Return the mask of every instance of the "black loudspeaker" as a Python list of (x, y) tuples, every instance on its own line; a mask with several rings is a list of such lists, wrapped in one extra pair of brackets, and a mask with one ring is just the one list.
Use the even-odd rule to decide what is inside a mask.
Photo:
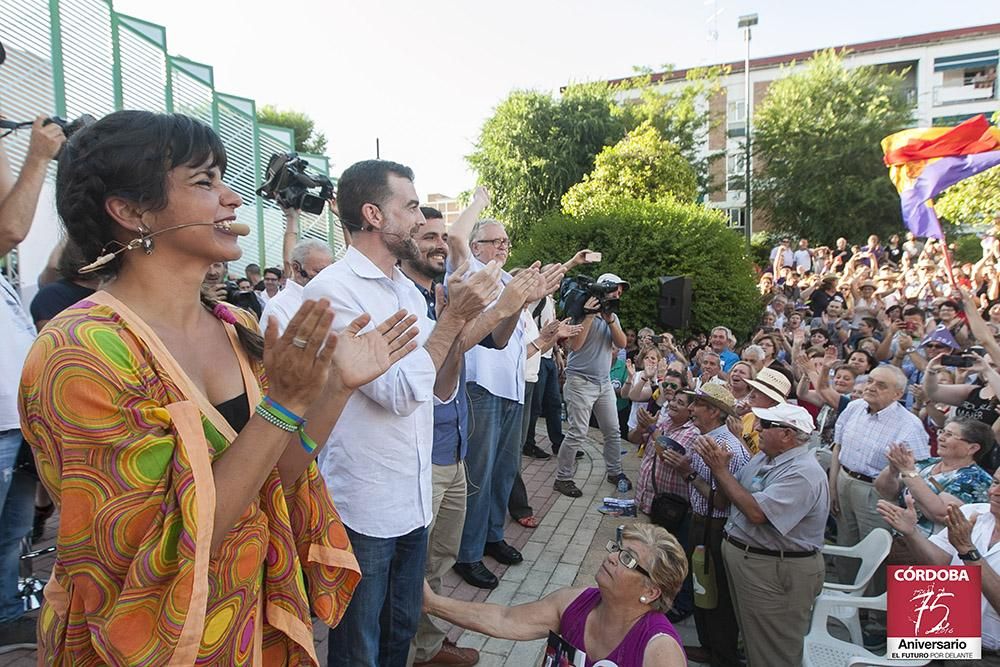
[(690, 320), (692, 292), (692, 282), (689, 277), (681, 276), (660, 276), (659, 281), (660, 288), (658, 302), (658, 312), (660, 325), (667, 329), (675, 330), (688, 328)]

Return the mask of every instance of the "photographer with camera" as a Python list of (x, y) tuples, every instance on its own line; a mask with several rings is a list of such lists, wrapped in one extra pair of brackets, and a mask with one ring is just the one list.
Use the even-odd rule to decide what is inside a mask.
[[(0, 654), (19, 648), (33, 648), (36, 643), (35, 618), (25, 619), (23, 602), (18, 593), (20, 540), (31, 532), (35, 477), (16, 468), (22, 441), (17, 405), (18, 386), (24, 361), (37, 333), (21, 302), (19, 294), (6, 278), (0, 274), (0, 289), (4, 303), (0, 310), (0, 340), (4, 341), (0, 355), (0, 482)], [(26, 238), (32, 223), (49, 164), (56, 156), (66, 140), (59, 124), (45, 122), (46, 116), (38, 116), (32, 124), (29, 148), (16, 181), (2, 143), (0, 143), (0, 255), (6, 255)]]
[[(558, 455), (558, 465), (554, 489), (564, 495), (575, 498), (583, 495), (572, 479), (576, 453), (586, 439), (591, 411), (595, 414), (604, 438), (604, 456), (608, 483), (616, 484), (623, 479), (631, 490), (631, 483), (621, 469), (621, 442), (615, 396), (610, 379), (611, 353), (613, 347), (623, 348), (628, 342), (617, 315), (602, 306), (597, 296), (590, 296), (584, 304), (583, 328), (579, 334), (569, 340), (570, 352), (567, 361), (564, 395), (568, 417), (565, 439)], [(598, 278), (597, 283), (614, 287), (605, 294), (608, 300), (617, 300), (630, 284), (614, 274), (606, 273)]]

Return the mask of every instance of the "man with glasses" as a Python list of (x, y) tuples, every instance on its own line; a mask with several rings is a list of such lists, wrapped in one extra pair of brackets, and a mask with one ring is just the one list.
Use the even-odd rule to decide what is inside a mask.
[[(504, 540), (504, 531), (508, 502), (520, 465), (522, 448), (521, 435), (526, 386), (525, 381), (526, 348), (529, 342), (526, 331), (532, 313), (521, 309), (503, 321), (493, 332), (493, 341), (498, 349), (488, 349), (477, 346), (465, 353), (466, 383), (470, 408), (470, 430), (466, 463), (468, 492), (466, 514), (460, 549), (454, 569), (468, 584), (490, 590), (498, 585), (497, 577), (482, 563), (485, 554), (500, 563), (510, 565), (521, 563), (523, 558), (520, 552)], [(450, 228), (448, 239), (448, 265), (450, 271), (468, 261), (469, 272), (478, 272), (491, 265), (501, 269), (509, 257), (511, 243), (503, 224), (495, 220), (478, 218), (490, 201), (486, 188), (480, 187), (474, 191), (472, 201)], [(545, 273), (527, 302), (533, 304), (557, 288), (563, 269), (557, 265)], [(499, 283), (506, 286), (515, 278), (500, 269)]]
[(770, 408), (752, 408), (761, 450), (734, 476), (728, 466), (731, 454), (726, 447), (700, 439), (694, 446), (733, 505), (726, 525), (722, 553), (749, 667), (802, 664), (803, 641), (810, 622), (812, 603), (823, 587), (825, 564), (820, 550), (824, 542), (824, 531), (829, 511), (829, 488), (826, 474), (807, 445), (815, 424), (806, 409), (781, 402)]
[[(720, 485), (717, 477), (698, 453), (696, 448), (685, 457), (674, 451), (666, 451), (664, 457), (668, 465), (673, 466), (689, 485), (689, 499), (692, 511), (689, 543), (687, 550), (690, 557), (695, 545), (702, 544), (710, 555), (718, 597), (716, 607), (709, 609), (695, 608), (694, 615), (700, 647), (684, 647), (689, 659), (695, 662), (709, 663), (721, 667), (737, 667), (739, 663), (737, 647), (738, 628), (721, 551), (724, 527), (729, 517), (730, 501), (726, 492)], [(709, 383), (694, 391), (684, 391), (692, 400), (690, 409), (692, 421), (701, 434), (695, 442), (702, 442), (727, 449), (730, 453), (726, 464), (731, 475), (736, 476), (749, 459), (746, 447), (727, 427), (727, 418), (735, 415), (735, 399), (725, 386)]]
[(292, 271), (292, 279), (286, 282), (285, 288), (267, 301), (260, 318), (260, 328), (264, 333), (270, 319), (274, 319), (278, 325), (279, 335), (283, 332), (288, 323), (301, 306), (303, 289), (312, 279), (333, 262), (332, 252), (327, 244), (316, 239), (306, 239), (298, 243), (292, 250), (290, 264)]

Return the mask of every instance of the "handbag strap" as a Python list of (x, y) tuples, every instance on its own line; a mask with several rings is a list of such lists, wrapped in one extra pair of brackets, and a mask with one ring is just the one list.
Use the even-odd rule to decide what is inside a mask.
[[(703, 538), (702, 543), (706, 549), (709, 549), (709, 542), (711, 523), (713, 519), (715, 488), (711, 473), (709, 473), (710, 494), (708, 500), (708, 514), (703, 533)], [(707, 575), (709, 567), (709, 559), (705, 559), (704, 571)]]

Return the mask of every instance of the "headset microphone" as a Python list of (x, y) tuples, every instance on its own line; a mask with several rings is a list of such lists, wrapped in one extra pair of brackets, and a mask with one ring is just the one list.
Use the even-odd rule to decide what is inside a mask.
[(212, 225), (217, 229), (238, 236), (247, 236), (252, 232), (249, 225), (227, 219), (209, 222), (193, 222), (166, 228), (152, 233), (141, 233), (142, 235), (126, 244), (115, 241), (110, 242), (119, 246), (117, 250), (106, 252), (107, 246), (102, 250), (102, 254), (94, 262), (78, 269), (78, 273), (84, 274), (93, 272), (112, 261), (116, 255), (141, 247), (146, 254), (151, 254), (153, 249), (153, 236), (188, 227)]

